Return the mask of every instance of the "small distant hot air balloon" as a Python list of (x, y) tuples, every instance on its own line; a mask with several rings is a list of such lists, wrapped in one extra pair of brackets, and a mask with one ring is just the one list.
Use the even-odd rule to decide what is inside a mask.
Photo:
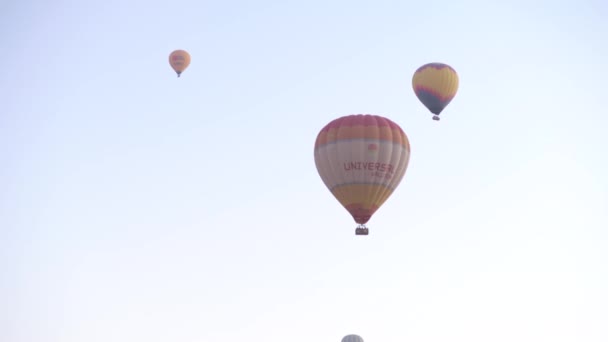
[(435, 114), (432, 120), (440, 121), (439, 115), (455, 96), (457, 92), (459, 84), (459, 80), (458, 75), (452, 67), (446, 64), (440, 63), (429, 63), (422, 66), (416, 70), (413, 76), (412, 83), (414, 91), (417, 97), (431, 113)]
[(363, 338), (359, 336), (354, 334), (349, 334), (351, 335), (346, 335), (346, 336), (342, 338), (341, 342), (364, 342)]
[(179, 78), (181, 74), (189, 65), (191, 60), (189, 53), (184, 50), (175, 50), (170, 54), (169, 59), (170, 64), (177, 74)]
[(330, 191), (352, 216), (355, 222), (359, 224), (355, 231), (356, 235), (368, 235), (368, 229), (365, 225), (372, 216), (389, 197), (400, 183), (406, 171), (410, 156), (410, 146), (408, 138), (404, 132), (397, 124), (386, 118), (380, 116), (367, 114), (359, 114), (340, 117), (330, 122), (320, 131), (316, 139), (314, 150), (315, 163), (320, 177)]

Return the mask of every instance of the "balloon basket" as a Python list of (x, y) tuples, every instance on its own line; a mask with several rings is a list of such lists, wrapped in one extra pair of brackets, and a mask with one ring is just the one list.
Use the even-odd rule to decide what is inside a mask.
[(364, 225), (360, 225), (356, 228), (355, 233), (355, 235), (368, 235), (369, 233), (369, 232), (368, 228)]
[(438, 121), (440, 120), (440, 117), (438, 115), (434, 115), (433, 118), (433, 120)]

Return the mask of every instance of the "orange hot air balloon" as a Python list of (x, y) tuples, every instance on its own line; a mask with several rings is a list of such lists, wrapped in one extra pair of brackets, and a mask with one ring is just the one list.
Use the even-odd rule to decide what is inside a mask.
[(368, 229), (365, 225), (373, 215), (390, 196), (402, 180), (408, 166), (410, 155), (410, 146), (408, 138), (404, 132), (397, 124), (386, 118), (380, 116), (367, 114), (358, 114), (346, 116), (333, 120), (320, 131), (316, 139), (314, 150), (315, 164), (322, 180), (330, 191), (352, 216), (358, 225), (355, 231), (356, 235), (368, 235)]
[(179, 78), (181, 74), (189, 65), (191, 60), (189, 53), (184, 50), (175, 50), (170, 54), (169, 59), (170, 64), (177, 74)]
[(439, 63), (429, 63), (422, 66), (415, 71), (412, 80), (412, 86), (417, 97), (431, 113), (435, 114), (432, 120), (440, 121), (439, 115), (452, 100), (455, 96), (457, 92), (459, 84), (459, 80), (458, 75), (454, 69), (447, 64)]

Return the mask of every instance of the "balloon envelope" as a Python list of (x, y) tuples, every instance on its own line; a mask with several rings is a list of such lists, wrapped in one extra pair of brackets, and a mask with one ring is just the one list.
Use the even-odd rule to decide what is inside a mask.
[(363, 338), (357, 335), (351, 334), (352, 335), (348, 335), (342, 338), (341, 342), (364, 342)]
[(459, 84), (459, 79), (455, 70), (449, 65), (441, 63), (429, 63), (422, 66), (415, 71), (412, 80), (412, 86), (417, 97), (429, 111), (435, 114), (434, 120), (439, 120), (439, 115), (452, 100), (455, 96), (457, 92)]
[(341, 117), (330, 122), (320, 131), (315, 142), (314, 153), (315, 163), (320, 177), (330, 191), (352, 216), (355, 221), (363, 226), (371, 217), (389, 197), (400, 183), (406, 171), (410, 156), (410, 146), (408, 138), (402, 129), (394, 122), (381, 116), (366, 114), (358, 114)]
[(176, 50), (171, 53), (169, 57), (169, 61), (171, 66), (175, 71), (179, 77), (184, 70), (189, 66), (191, 59), (189, 53), (184, 50)]

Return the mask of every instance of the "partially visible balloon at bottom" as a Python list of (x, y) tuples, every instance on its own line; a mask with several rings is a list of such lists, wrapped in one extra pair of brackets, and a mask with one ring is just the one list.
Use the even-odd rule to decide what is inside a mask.
[(359, 336), (354, 334), (350, 334), (342, 338), (341, 342), (364, 342), (363, 338)]

